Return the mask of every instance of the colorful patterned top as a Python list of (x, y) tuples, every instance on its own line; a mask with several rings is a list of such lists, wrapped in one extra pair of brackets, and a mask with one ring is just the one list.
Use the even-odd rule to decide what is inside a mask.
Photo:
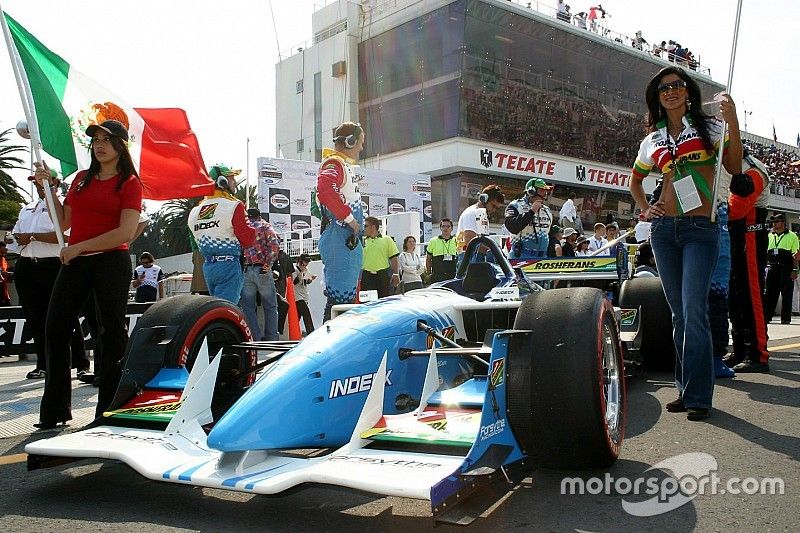
[[(708, 132), (715, 152), (708, 152), (690, 117), (686, 115), (682, 118), (684, 128), (675, 140), (668, 134), (666, 121), (659, 122), (655, 131), (646, 136), (641, 143), (637, 159), (633, 167), (633, 179), (642, 180), (649, 174), (652, 169), (663, 174), (665, 178), (662, 196), (666, 216), (693, 215), (710, 215), (712, 202), (711, 198), (714, 180), (716, 158), (721, 132), (721, 122), (711, 118), (707, 122)], [(692, 179), (702, 202), (702, 206), (686, 213), (682, 213), (672, 185), (676, 165), (681, 176)]]
[(249, 219), (250, 226), (255, 229), (256, 235), (253, 245), (244, 249), (245, 263), (255, 265), (265, 265), (270, 268), (277, 258), (280, 247), (280, 241), (271, 224), (260, 218), (255, 220)]

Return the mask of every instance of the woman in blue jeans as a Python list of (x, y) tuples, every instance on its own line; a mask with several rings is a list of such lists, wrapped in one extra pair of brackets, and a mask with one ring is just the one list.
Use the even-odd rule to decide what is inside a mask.
[[(660, 71), (649, 83), (646, 89), (648, 135), (642, 141), (634, 168), (630, 188), (643, 219), (652, 219), (651, 242), (666, 298), (671, 309), (676, 356), (675, 378), (679, 397), (665, 406), (669, 412), (687, 412), (688, 420), (702, 420), (709, 416), (713, 396), (714, 376), (712, 361), (712, 341), (708, 316), (708, 298), (712, 276), (719, 253), (719, 230), (717, 224), (710, 219), (717, 155), (722, 134), (722, 123), (702, 112), (700, 87), (682, 68), (668, 67)], [(729, 127), (729, 137), (725, 139), (723, 161), (726, 169), (733, 175), (741, 174), (742, 147), (735, 106), (730, 96), (726, 95), (719, 104), (719, 111)], [(663, 188), (658, 200), (649, 206), (642, 182), (652, 169), (663, 174)]]

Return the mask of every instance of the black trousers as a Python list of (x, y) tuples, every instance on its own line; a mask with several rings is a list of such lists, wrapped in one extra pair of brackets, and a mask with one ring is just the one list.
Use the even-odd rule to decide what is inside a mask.
[(389, 268), (373, 273), (364, 270), (362, 270), (360, 291), (377, 290), (379, 298), (386, 297), (393, 294), (390, 288), (391, 274), (391, 269)]
[(769, 358), (767, 347), (768, 337), (764, 313), (764, 275), (767, 257), (768, 234), (766, 230), (756, 231), (746, 231), (746, 225), (764, 224), (766, 220), (766, 209), (757, 208), (743, 221), (728, 221), (731, 240), (731, 275), (729, 295), (729, 308), (733, 353), (737, 360), (748, 359), (755, 362), (767, 363)]
[(305, 300), (296, 300), (296, 308), (299, 316), (303, 319), (305, 326), (306, 333), (310, 333), (314, 331), (314, 327), (313, 320), (310, 310)]
[(40, 421), (48, 423), (71, 420), (70, 350), (69, 345), (73, 325), (94, 289), (98, 309), (102, 322), (101, 380), (96, 416), (100, 416), (110, 405), (119, 383), (127, 340), (126, 323), (126, 312), (128, 297), (128, 289), (132, 273), (131, 263), (127, 251), (115, 250), (94, 255), (77, 257), (61, 268), (55, 283), (47, 316), (45, 334), (46, 344), (47, 375), (40, 410)]
[(777, 304), (778, 294), (780, 293), (782, 299), (781, 312), (781, 319), (782, 323), (790, 323), (792, 314), (793, 282), (790, 276), (791, 274), (791, 266), (780, 264), (778, 265), (768, 265), (767, 270), (765, 284), (764, 312), (766, 322), (772, 319)]

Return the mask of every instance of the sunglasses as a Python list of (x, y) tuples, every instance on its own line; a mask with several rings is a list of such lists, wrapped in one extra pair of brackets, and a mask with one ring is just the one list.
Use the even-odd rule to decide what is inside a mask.
[(663, 94), (671, 90), (684, 90), (686, 87), (686, 82), (682, 80), (676, 80), (672, 82), (659, 84), (657, 88), (659, 93)]

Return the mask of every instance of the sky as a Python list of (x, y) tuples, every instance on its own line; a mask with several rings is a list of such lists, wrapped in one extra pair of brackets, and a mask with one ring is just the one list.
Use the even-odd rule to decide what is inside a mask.
[[(250, 141), (250, 175), (255, 181), (255, 157), (275, 156), (275, 65), (281, 53), (307, 45), (312, 36), (311, 17), (315, 7), (327, 0), (141, 0), (134, 2), (83, 0), (0, 0), (0, 6), (58, 55), (134, 107), (179, 107), (186, 110), (208, 166), (220, 163), (246, 170), (247, 137)], [(799, 0), (744, 0), (731, 93), (737, 105), (740, 125), (743, 129), (747, 111), (747, 131), (771, 138), (773, 122), (779, 141), (795, 146), (800, 127), (800, 100), (797, 96), (800, 76), (795, 60), (800, 49), (800, 33), (796, 28), (800, 12)], [(700, 62), (709, 67), (716, 82), (727, 83), (737, 0), (674, 0), (659, 2), (640, 0), (603, 0), (610, 29), (631, 36), (638, 30), (651, 43), (672, 39), (691, 49)], [(13, 128), (24, 115), (4, 43), (0, 55), (0, 129)], [(584, 0), (566, 0), (573, 14), (593, 6)], [(22, 184), (27, 173), (20, 171), (13, 176)], [(21, 145), (28, 142), (13, 133), (10, 138)], [(538, 3), (555, 6), (557, 0)]]

